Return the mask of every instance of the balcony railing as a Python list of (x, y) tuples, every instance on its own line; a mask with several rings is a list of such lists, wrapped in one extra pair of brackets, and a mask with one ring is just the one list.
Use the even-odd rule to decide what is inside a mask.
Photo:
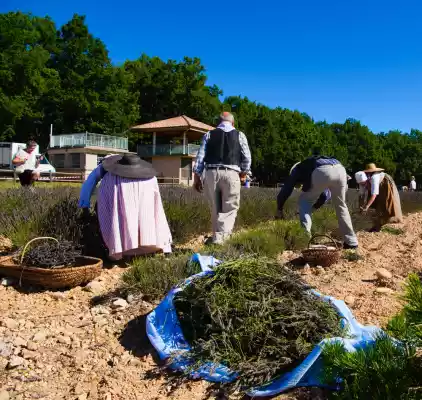
[(96, 147), (120, 150), (128, 151), (128, 139), (124, 137), (120, 137), (91, 133), (74, 133), (76, 134), (71, 134), (52, 136), (50, 138), (50, 147), (53, 148), (76, 147)]
[(156, 145), (154, 150), (154, 145), (138, 145), (137, 150), (139, 157), (150, 157), (156, 155), (160, 156), (171, 155), (185, 155), (196, 156), (198, 150), (200, 146), (195, 144), (179, 145), (166, 144), (164, 145)]

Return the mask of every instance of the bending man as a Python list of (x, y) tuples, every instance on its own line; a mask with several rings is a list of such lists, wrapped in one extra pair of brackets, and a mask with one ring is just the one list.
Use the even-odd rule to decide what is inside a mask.
[(296, 165), (292, 170), (290, 176), (278, 195), (277, 199), (278, 211), (278, 217), (283, 218), (283, 208), (286, 201), (290, 196), (293, 190), (296, 185), (302, 185), (302, 192), (299, 199), (299, 213), (302, 226), (310, 233), (312, 225), (312, 210), (315, 204), (319, 206), (326, 201), (328, 193), (331, 193), (332, 201), (334, 205), (341, 233), (343, 237), (344, 245), (344, 249), (355, 249), (358, 245), (357, 237), (353, 229), (351, 218), (346, 202), (347, 180), (347, 174), (345, 169), (338, 160), (329, 157), (319, 156), (313, 156)]

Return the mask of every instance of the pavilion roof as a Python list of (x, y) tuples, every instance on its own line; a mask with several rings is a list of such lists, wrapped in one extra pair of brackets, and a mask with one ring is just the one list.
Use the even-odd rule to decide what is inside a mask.
[(148, 132), (156, 132), (170, 130), (192, 130), (202, 132), (207, 132), (214, 129), (214, 127), (193, 119), (184, 115), (180, 116), (148, 123), (134, 126), (130, 129), (133, 130)]

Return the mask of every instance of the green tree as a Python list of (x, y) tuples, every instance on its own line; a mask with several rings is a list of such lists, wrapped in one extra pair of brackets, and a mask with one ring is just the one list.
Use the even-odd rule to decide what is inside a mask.
[(59, 85), (59, 77), (55, 69), (48, 65), (50, 54), (55, 48), (55, 24), (47, 18), (40, 18), (18, 12), (12, 13), (0, 14), (0, 139), (7, 139), (24, 140), (29, 136), (38, 136), (41, 132), (45, 113), (43, 105), (46, 98), (55, 94), (55, 90)]

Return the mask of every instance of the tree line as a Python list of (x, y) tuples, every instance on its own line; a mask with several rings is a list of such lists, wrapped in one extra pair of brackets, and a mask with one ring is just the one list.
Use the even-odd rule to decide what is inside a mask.
[(307, 157), (317, 147), (324, 155), (332, 155), (339, 159), (351, 173), (361, 169), (367, 162), (374, 162), (383, 167), (400, 183), (407, 183), (411, 175), (422, 181), (422, 132), (415, 129), (408, 133), (393, 131), (376, 134), (356, 120), (349, 119), (342, 123), (317, 122), (305, 113), (280, 107), (271, 108), (239, 96), (222, 97), (224, 92), (216, 85), (207, 85), (206, 69), (199, 59), (187, 57), (180, 61), (160, 59), (143, 54), (138, 59), (126, 61), (123, 65), (113, 65), (104, 42), (90, 33), (84, 16), (74, 15), (70, 21), (58, 28), (49, 17), (39, 17), (19, 12), (0, 13), (0, 140), (24, 141), (31, 137), (39, 141), (42, 146), (47, 146), (50, 124), (54, 124), (55, 133), (90, 132), (128, 136), (133, 150), (139, 137), (130, 133), (129, 128), (136, 123), (143, 123), (184, 114), (214, 126), (218, 115), (222, 110), (234, 112), (239, 129), (247, 134), (253, 158), (253, 174), (262, 184), (274, 184), (286, 176), (294, 163)]

